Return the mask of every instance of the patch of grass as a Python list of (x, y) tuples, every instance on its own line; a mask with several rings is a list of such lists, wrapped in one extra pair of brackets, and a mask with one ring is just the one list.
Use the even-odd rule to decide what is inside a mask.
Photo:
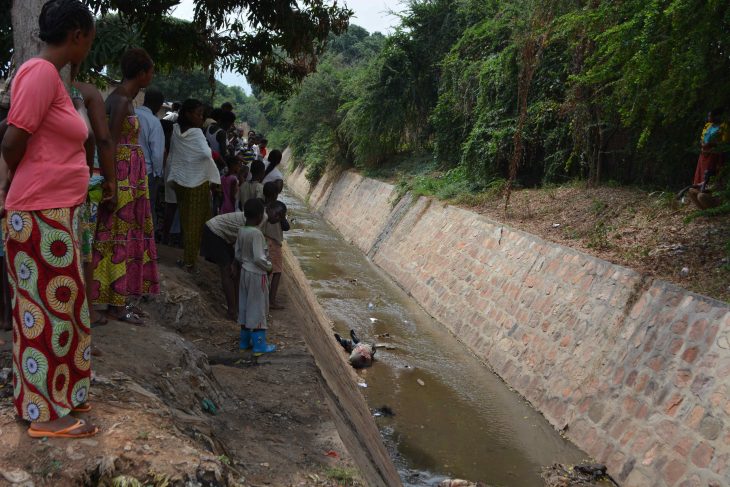
[(422, 196), (430, 196), (441, 200), (452, 201), (458, 204), (470, 206), (478, 206), (502, 193), (507, 181), (503, 179), (494, 179), (484, 186), (479, 186), (467, 174), (463, 167), (457, 167), (444, 172), (436, 170), (419, 174), (401, 174), (395, 183), (396, 191), (393, 206), (407, 193), (411, 192), (415, 198)]
[(349, 486), (356, 485), (357, 472), (353, 469), (341, 467), (330, 467), (325, 471), (325, 475), (329, 478), (344, 483), (341, 485)]
[(606, 210), (608, 206), (606, 202), (600, 199), (593, 198), (590, 209), (591, 213), (597, 216), (601, 214)]
[(436, 170), (437, 166), (431, 153), (402, 153), (394, 156), (384, 165), (373, 167), (366, 167), (361, 170), (363, 176), (387, 181), (396, 182), (401, 179), (430, 173)]
[(649, 196), (653, 198), (653, 202), (654, 206), (662, 209), (666, 209), (675, 210), (679, 208), (679, 204), (674, 193), (667, 191), (660, 191), (658, 192), (650, 193)]
[(37, 471), (38, 475), (44, 478), (48, 478), (51, 477), (62, 470), (63, 466), (62, 462), (60, 460), (52, 459), (47, 459), (47, 461), (41, 462)]
[(111, 480), (111, 487), (143, 487), (143, 484), (137, 479), (133, 477), (125, 475), (121, 475), (116, 477)]
[(588, 240), (587, 247), (599, 250), (603, 250), (609, 248), (610, 244), (608, 237), (609, 233), (612, 229), (603, 220), (599, 220), (591, 229), (587, 234)]
[(563, 234), (564, 237), (569, 239), (576, 240), (580, 238), (580, 235), (577, 229), (576, 229), (572, 227), (566, 226), (562, 228)]

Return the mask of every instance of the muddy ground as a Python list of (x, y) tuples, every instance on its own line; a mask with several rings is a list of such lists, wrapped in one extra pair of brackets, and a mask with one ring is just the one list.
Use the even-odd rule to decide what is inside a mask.
[[(26, 435), (27, 425), (17, 419), (11, 402), (12, 388), (8, 384), (0, 390), (0, 485), (156, 485), (239, 485), (243, 486), (362, 485), (357, 472), (342, 443), (323, 399), (322, 379), (306, 347), (297, 321), (304, 311), (288, 299), (286, 278), (281, 292), (286, 309), (274, 312), (269, 340), (279, 346), (279, 351), (254, 363), (249, 352), (238, 352), (238, 326), (225, 318), (216, 267), (203, 262), (198, 275), (191, 275), (173, 265), (180, 251), (161, 246), (162, 294), (139, 304), (150, 315), (144, 327), (113, 321), (92, 331), (93, 345), (102, 355), (93, 358), (92, 411), (85, 415), (101, 428), (97, 437), (82, 440), (32, 439)], [(0, 369), (10, 366), (12, 340), (9, 332), (0, 332)]]

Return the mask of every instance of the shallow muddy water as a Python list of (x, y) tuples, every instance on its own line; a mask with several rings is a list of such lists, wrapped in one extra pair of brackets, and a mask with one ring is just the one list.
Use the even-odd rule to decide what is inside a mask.
[(395, 457), (405, 485), (433, 485), (445, 477), (462, 478), (498, 486), (543, 486), (539, 475), (541, 467), (555, 462), (575, 463), (587, 458), (583, 452), (560, 436), (544, 418), (506, 385), (440, 324), (434, 320), (354, 246), (349, 244), (331, 227), (299, 200), (286, 193), (282, 198), (288, 207), (293, 229), (285, 235), (292, 252), (296, 255), (320, 302), (340, 334), (346, 335), (352, 327), (362, 339), (387, 345), (378, 349), (374, 367), (357, 373), (366, 385), (362, 390), (372, 410), (386, 405), (396, 414), (392, 417), (378, 416), (376, 421)]

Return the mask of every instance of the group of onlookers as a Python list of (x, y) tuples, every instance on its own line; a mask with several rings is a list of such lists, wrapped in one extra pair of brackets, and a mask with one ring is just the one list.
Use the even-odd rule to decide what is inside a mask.
[[(74, 79), (96, 36), (93, 15), (79, 0), (51, 0), (45, 3), (38, 21), (40, 38), (44, 43), (39, 56), (22, 64), (12, 78), (8, 117), (1, 123), (0, 204), (5, 215), (3, 228), (6, 276), (12, 298), (0, 300), (12, 304), (14, 403), (19, 416), (31, 423), (28, 432), (32, 437), (86, 437), (98, 432), (91, 422), (74, 415), (92, 410), (87, 400), (91, 374), (91, 327), (105, 325), (109, 319), (143, 325), (143, 315), (133, 298), (159, 293), (160, 284), (155, 227), (165, 243), (178, 219), (183, 241), (182, 267), (194, 273), (202, 243), (204, 256), (219, 264), (229, 316), (241, 325), (241, 348), (253, 347), (254, 353), (272, 352), (275, 346), (266, 344), (265, 331), (270, 297), (274, 305), (281, 269), (281, 241), (288, 226), (285, 207), (277, 198), (283, 187), (280, 150), (267, 151), (266, 140), (250, 132), (244, 145), (238, 136), (231, 104), (210, 111), (197, 99), (184, 100), (161, 120), (156, 116), (165, 102), (163, 94), (152, 88), (145, 92), (143, 106), (134, 108), (135, 97), (152, 83), (155, 63), (143, 49), (130, 49), (121, 58), (122, 81), (105, 100), (94, 86)], [(70, 64), (71, 80), (63, 80), (60, 72)]]

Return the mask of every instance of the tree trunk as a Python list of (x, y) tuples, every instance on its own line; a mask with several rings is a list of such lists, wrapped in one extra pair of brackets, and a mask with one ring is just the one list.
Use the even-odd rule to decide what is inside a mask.
[(13, 35), (14, 61), (15, 66), (18, 67), (31, 58), (38, 55), (40, 51), (42, 43), (38, 38), (38, 19), (45, 0), (13, 0), (11, 10), (11, 15)]

